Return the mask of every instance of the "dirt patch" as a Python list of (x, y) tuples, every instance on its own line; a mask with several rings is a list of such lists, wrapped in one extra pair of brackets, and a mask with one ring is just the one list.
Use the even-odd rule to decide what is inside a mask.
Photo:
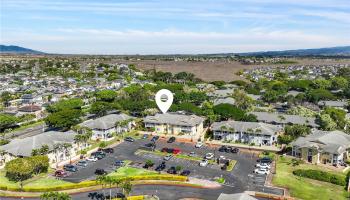
[[(135, 64), (139, 69), (143, 70), (156, 69), (156, 70), (174, 73), (182, 72), (183, 71), (193, 73), (197, 77), (205, 81), (211, 81), (222, 80), (228, 82), (234, 80), (244, 79), (245, 78), (236, 75), (235, 73), (243, 69), (250, 69), (254, 68), (258, 66), (284, 66), (276, 64), (254, 65), (244, 65), (236, 61), (232, 61), (230, 62), (226, 61), (204, 62), (197, 62), (175, 61), (161, 61), (143, 60), (138, 61), (125, 61), (126, 63)], [(343, 64), (350, 64), (350, 59), (293, 59), (298, 62), (297, 65), (320, 65)]]

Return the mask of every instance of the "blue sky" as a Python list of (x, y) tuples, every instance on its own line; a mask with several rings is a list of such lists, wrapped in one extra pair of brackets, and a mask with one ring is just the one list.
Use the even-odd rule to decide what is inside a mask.
[(182, 53), (206, 53), (239, 52), (309, 48), (350, 45), (350, 5), (349, 0), (171, 0), (153, 0), (148, 1), (138, 0), (108, 0), (74, 0), (69, 1), (37, 0), (1, 0), (1, 18), (0, 43), (18, 45), (51, 53), (126, 54), (159, 54)]

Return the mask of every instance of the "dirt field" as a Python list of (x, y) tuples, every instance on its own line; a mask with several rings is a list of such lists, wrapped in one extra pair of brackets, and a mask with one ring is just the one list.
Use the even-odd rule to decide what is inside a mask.
[[(235, 73), (242, 69), (250, 69), (255, 67), (258, 65), (243, 65), (238, 62), (201, 62), (167, 61), (132, 61), (128, 62), (131, 63), (136, 64), (137, 67), (142, 70), (155, 69), (161, 71), (176, 73), (184, 71), (189, 72), (195, 74), (199, 78), (206, 81), (212, 81), (219, 80), (228, 81), (228, 82), (233, 80), (242, 79), (242, 77), (236, 75)], [(340, 63), (345, 64), (350, 64), (350, 59), (344, 60), (338, 60), (328, 59), (330, 60), (322, 59), (323, 60), (315, 59), (297, 59), (298, 65), (319, 65), (336, 64)], [(277, 66), (271, 64), (267, 66)]]

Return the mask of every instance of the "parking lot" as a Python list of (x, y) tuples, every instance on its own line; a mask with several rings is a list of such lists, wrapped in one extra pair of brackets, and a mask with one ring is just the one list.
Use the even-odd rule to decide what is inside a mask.
[[(175, 142), (170, 144), (163, 140), (158, 140), (156, 143), (156, 149), (162, 149), (163, 147), (174, 148), (179, 148), (182, 154), (187, 154), (194, 151), (196, 155), (202, 157), (207, 153), (213, 153), (215, 157), (224, 156), (230, 159), (236, 160), (237, 162), (233, 170), (229, 172), (230, 171), (221, 170), (219, 165), (213, 164), (203, 167), (199, 166), (199, 162), (175, 157), (166, 162), (165, 174), (167, 169), (173, 166), (180, 166), (185, 170), (190, 170), (191, 172), (189, 176), (202, 179), (214, 180), (215, 178), (222, 177), (225, 179), (225, 186), (231, 187), (236, 191), (254, 190), (276, 194), (283, 194), (283, 191), (275, 188), (269, 188), (264, 186), (266, 175), (258, 175), (253, 173), (257, 158), (254, 154), (247, 152), (230, 153), (220, 152), (215, 148), (204, 146), (200, 148), (195, 148), (193, 144)], [(90, 180), (96, 177), (94, 173), (96, 169), (101, 168), (108, 172), (114, 171), (117, 168), (113, 165), (116, 160), (128, 160), (132, 161), (131, 166), (138, 167), (142, 167), (146, 160), (152, 160), (155, 164), (151, 170), (164, 161), (162, 156), (151, 153), (145, 152), (135, 154), (139, 148), (150, 142), (149, 139), (141, 139), (133, 142), (124, 142), (113, 148), (115, 153), (107, 154), (106, 157), (96, 162), (89, 162), (88, 166), (84, 167), (78, 167), (78, 172), (73, 172), (63, 179), (64, 180), (72, 182), (80, 182), (84, 180)]]

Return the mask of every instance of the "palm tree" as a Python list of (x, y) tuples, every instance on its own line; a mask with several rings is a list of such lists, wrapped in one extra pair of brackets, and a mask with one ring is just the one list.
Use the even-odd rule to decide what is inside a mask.
[(102, 186), (102, 188), (104, 196), (105, 196), (105, 192), (104, 188), (106, 181), (106, 175), (99, 175), (98, 177), (97, 175), (96, 181), (98, 184)]
[(64, 143), (62, 146), (62, 147), (64, 150), (65, 155), (66, 157), (68, 154), (70, 161), (71, 164), (71, 156), (70, 149), (72, 148), (72, 144), (68, 143)]
[(127, 197), (130, 193), (132, 190), (132, 185), (130, 181), (131, 180), (126, 179), (122, 185), (121, 186), (123, 190), (124, 195)]
[(59, 154), (62, 150), (63, 146), (63, 144), (59, 143), (57, 143), (53, 145), (53, 149), (55, 153), (56, 165), (56, 169), (58, 166), (58, 152)]
[(114, 186), (115, 184), (116, 187), (116, 192), (118, 192), (118, 189), (121, 183), (123, 182), (122, 179), (120, 179), (115, 177), (113, 177), (112, 181)]

